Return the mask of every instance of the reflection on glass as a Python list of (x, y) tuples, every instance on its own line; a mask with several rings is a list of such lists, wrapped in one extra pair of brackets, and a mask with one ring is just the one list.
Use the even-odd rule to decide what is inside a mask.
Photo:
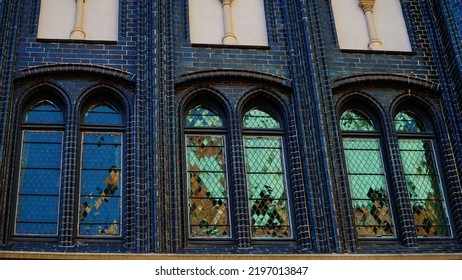
[(397, 132), (400, 132), (407, 133), (405, 132), (416, 133), (425, 131), (423, 126), (417, 119), (412, 116), (412, 113), (408, 112), (401, 112), (396, 115), (395, 120), (395, 128)]
[[(396, 235), (390, 207), (390, 203), (382, 156), (379, 139), (375, 138), (366, 138), (362, 136), (350, 137), (343, 136), (343, 141), (352, 205), (354, 211), (355, 225), (357, 233), (359, 238), (384, 237), (395, 237)], [(344, 111), (341, 117), (340, 122), (340, 127), (343, 132), (372, 132), (376, 130), (372, 121), (367, 115), (356, 109)]]
[[(40, 235), (56, 235), (58, 230), (58, 216), (61, 164), (62, 142), (63, 133), (56, 131), (32, 131), (24, 130), (23, 136), (19, 183), (16, 218), (15, 221), (15, 234)], [(40, 117), (36, 114), (35, 119), (47, 119), (47, 117)]]
[(120, 183), (122, 160), (122, 133), (106, 133), (96, 132), (94, 133), (83, 133), (82, 146), (82, 165), (81, 169), (80, 208), (78, 232), (79, 236), (121, 236), (121, 211), (122, 201)]
[(287, 192), (284, 177), (284, 166), (282, 154), (282, 140), (280, 136), (270, 137), (246, 136), (244, 138), (247, 181), (252, 236), (256, 238), (290, 238), (292, 235), (290, 225), (289, 207), (288, 203)]
[(197, 106), (188, 112), (188, 114), (186, 118), (186, 126), (189, 127), (211, 127), (209, 128), (218, 127), (222, 127), (223, 125), (222, 119), (215, 113), (214, 112), (207, 109), (202, 106)]
[(230, 236), (230, 230), (228, 208), (228, 194), (226, 178), (226, 164), (224, 142), (224, 136), (214, 135), (186, 135), (186, 142), (187, 164), (188, 184), (189, 230), (189, 236), (193, 238), (202, 238), (206, 237), (221, 238)]
[(442, 195), (438, 172), (435, 166), (431, 141), (425, 140), (399, 140), (399, 145), (404, 166), (405, 177), (410, 194), (413, 214), (418, 237), (444, 237), (451, 236), (451, 233), (443, 196)]
[(267, 113), (263, 111), (256, 108), (254, 108), (246, 113), (243, 119), (244, 123), (244, 128), (263, 129), (278, 129), (280, 128), (280, 124), (271, 116)]

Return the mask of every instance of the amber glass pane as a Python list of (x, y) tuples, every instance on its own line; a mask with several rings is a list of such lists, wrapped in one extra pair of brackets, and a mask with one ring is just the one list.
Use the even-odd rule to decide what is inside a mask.
[(284, 165), (283, 161), (281, 137), (268, 137), (244, 136), (247, 183), (252, 234), (253, 238), (290, 238), (292, 235), (290, 225), (289, 207), (286, 187), (284, 175)]
[(399, 140), (399, 145), (403, 162), (406, 181), (411, 198), (412, 209), (418, 237), (447, 237), (451, 236), (451, 231), (444, 200), (441, 190), (441, 183), (434, 159), (434, 154), (431, 140)]
[(228, 209), (228, 194), (226, 176), (226, 164), (224, 142), (224, 136), (214, 135), (186, 135), (186, 142), (188, 185), (189, 226), (189, 236), (193, 238), (224, 238), (230, 236), (230, 230)]
[(346, 131), (374, 131), (375, 129), (372, 122), (366, 115), (361, 112), (357, 110), (346, 110), (342, 115), (340, 121), (340, 126), (341, 130)]
[(355, 216), (355, 224), (357, 231), (359, 237), (395, 237), (395, 231), (391, 212), (388, 192), (379, 141), (378, 139), (366, 139), (344, 138), (344, 148), (347, 165), (348, 177), (353, 208)]

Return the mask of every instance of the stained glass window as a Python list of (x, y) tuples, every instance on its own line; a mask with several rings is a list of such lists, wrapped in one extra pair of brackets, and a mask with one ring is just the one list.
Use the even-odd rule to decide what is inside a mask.
[(390, 201), (388, 193), (387, 185), (379, 138), (371, 135), (351, 134), (351, 132), (371, 132), (376, 130), (371, 120), (364, 114), (356, 110), (348, 110), (343, 113), (340, 122), (340, 126), (344, 134), (343, 139), (344, 150), (346, 161), (351, 200), (354, 213), (355, 226), (359, 238), (382, 237), (396, 237), (390, 206)]
[(38, 126), (33, 129), (22, 130), (22, 137), (21, 158), (19, 170), (19, 184), (18, 191), (14, 233), (20, 235), (31, 235), (50, 236), (57, 235), (58, 231), (58, 222), (61, 164), (62, 158), (62, 152), (63, 132), (55, 129), (45, 130), (40, 124), (57, 124), (62, 125), (64, 119), (62, 111), (52, 101), (41, 101), (33, 106), (26, 112), (24, 121), (29, 124), (38, 124)]
[(246, 113), (243, 120), (245, 130), (244, 142), (246, 170), (249, 212), (250, 212), (251, 234), (253, 238), (261, 239), (264, 238), (272, 238), (276, 239), (293, 237), (290, 223), (289, 204), (287, 193), (287, 185), (285, 171), (284, 156), (282, 136), (277, 136), (267, 135), (263, 136), (257, 135), (252, 135), (252, 131), (247, 129), (280, 129), (281, 127), (279, 122), (263, 110), (255, 108)]
[[(231, 237), (231, 230), (230, 226), (226, 160), (226, 141), (223, 132), (223, 122), (221, 117), (213, 111), (203, 106), (197, 106), (189, 111), (186, 117), (186, 126), (190, 128), (185, 136), (186, 150), (186, 161), (188, 193), (188, 200), (189, 238), (227, 238)], [(200, 134), (200, 128), (215, 129), (217, 134)]]
[[(83, 123), (86, 125), (106, 125), (106, 128), (113, 131), (96, 132), (82, 131), (82, 142), (79, 203), (78, 232), (79, 236), (121, 236), (122, 187), (123, 143), (123, 132), (118, 131), (122, 122), (122, 115), (111, 105), (104, 103), (90, 106), (84, 115)], [(85, 126), (85, 130), (89, 127)]]
[[(404, 171), (408, 189), (411, 199), (411, 204), (418, 237), (447, 237), (451, 236), (451, 231), (445, 201), (442, 192), (440, 176), (437, 168), (433, 146), (433, 140), (424, 134), (425, 130), (423, 124), (409, 112), (404, 111), (396, 115), (395, 120), (395, 127), (399, 137), (399, 147), (404, 167)], [(414, 133), (412, 138), (407, 134), (402, 136), (402, 133)]]

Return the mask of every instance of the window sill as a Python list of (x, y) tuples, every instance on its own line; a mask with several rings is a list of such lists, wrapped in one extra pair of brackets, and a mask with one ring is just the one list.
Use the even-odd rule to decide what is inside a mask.
[(203, 48), (207, 48), (226, 49), (252, 49), (265, 50), (269, 50), (270, 48), (270, 46), (258, 45), (232, 45), (218, 44), (198, 43), (191, 43), (191, 47)]

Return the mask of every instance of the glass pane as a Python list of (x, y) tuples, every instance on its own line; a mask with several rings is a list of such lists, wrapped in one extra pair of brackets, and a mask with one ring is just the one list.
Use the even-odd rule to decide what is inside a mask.
[(411, 112), (399, 112), (395, 117), (395, 128), (397, 132), (405, 132), (409, 133), (409, 132), (413, 133), (421, 132), (425, 131), (423, 124), (415, 118)]
[(372, 121), (364, 114), (361, 112), (357, 110), (346, 110), (342, 115), (340, 121), (340, 126), (341, 130), (346, 131), (375, 131), (375, 128)]
[(277, 129), (281, 128), (279, 122), (275, 120), (272, 116), (265, 112), (261, 110), (255, 108), (247, 112), (244, 117), (244, 128), (251, 128), (272, 129)]
[(189, 236), (193, 238), (210, 237), (216, 238), (231, 237), (230, 230), (228, 200), (228, 194), (226, 176), (226, 164), (224, 142), (224, 136), (215, 135), (201, 136), (192, 136), (188, 135), (186, 140), (188, 187), (189, 221), (190, 229)]
[(450, 226), (444, 199), (441, 190), (441, 183), (434, 159), (434, 154), (431, 141), (427, 140), (399, 140), (399, 145), (404, 166), (404, 170), (407, 184), (411, 199), (412, 209), (418, 237), (447, 237), (451, 236)]
[(121, 236), (121, 222), (122, 194), (121, 187), (122, 145), (122, 133), (96, 133), (84, 133), (82, 147), (82, 164), (81, 175), (80, 198), (79, 233), (82, 236)]
[(290, 238), (292, 234), (290, 226), (290, 219), (286, 185), (284, 178), (284, 162), (283, 162), (281, 137), (268, 137), (244, 136), (247, 182), (252, 233), (253, 238)]
[(223, 127), (223, 123), (221, 118), (214, 112), (207, 109), (202, 106), (198, 106), (188, 112), (188, 114), (186, 118), (186, 126), (189, 127)]
[(392, 237), (396, 236), (390, 205), (380, 145), (378, 139), (364, 139), (344, 138), (343, 142), (347, 168), (350, 191), (355, 218), (355, 225), (357, 230), (358, 236), (363, 238), (370, 237)]
[(59, 108), (59, 107), (52, 103), (51, 101), (46, 100), (38, 103), (29, 109), (25, 116), (25, 123), (48, 123), (52, 124), (63, 123), (64, 119), (63, 114)]
[(63, 133), (50, 131), (42, 132), (23, 131), (23, 142), (21, 162), (19, 178), (19, 183), (15, 227), (15, 234), (40, 235), (56, 235), (58, 227), (59, 198)]
[(83, 122), (86, 124), (96, 124), (103, 125), (101, 124), (110, 125), (122, 125), (122, 116), (116, 108), (111, 105), (106, 103), (100, 104), (95, 104), (91, 106), (85, 113)]

